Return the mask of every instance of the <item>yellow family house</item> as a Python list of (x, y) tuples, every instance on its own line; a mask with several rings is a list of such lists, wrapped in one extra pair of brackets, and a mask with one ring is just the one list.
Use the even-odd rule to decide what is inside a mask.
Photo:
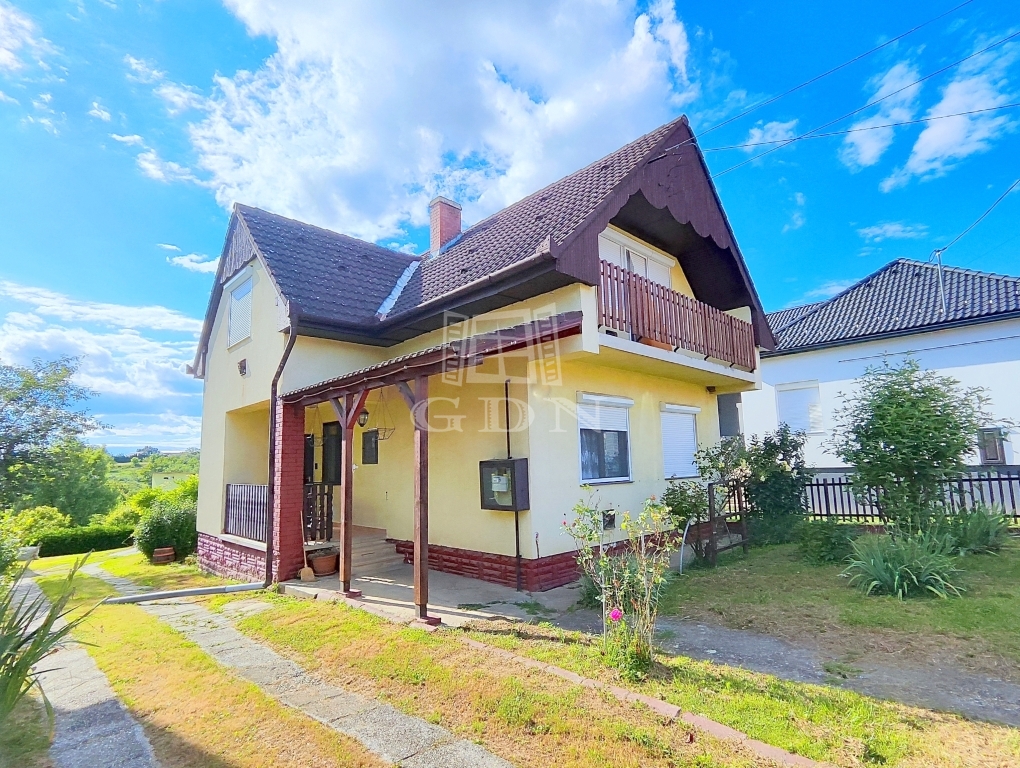
[(686, 118), (680, 118), (464, 230), (458, 203), (439, 196), (430, 203), (431, 249), (416, 257), (239, 204), (231, 218), (193, 370), (204, 383), (198, 530), (201, 566), (227, 576), (294, 579), (308, 552), (331, 545), (339, 549), (339, 580), (346, 591), (361, 562), (371, 568), (371, 551), (412, 563), (418, 616), (427, 617), (429, 568), (537, 591), (576, 579), (572, 542), (561, 526), (589, 485), (609, 510), (636, 510), (673, 477), (695, 476), (694, 451), (738, 430), (738, 393), (760, 387), (759, 349), (773, 347), (772, 336), (737, 243)]

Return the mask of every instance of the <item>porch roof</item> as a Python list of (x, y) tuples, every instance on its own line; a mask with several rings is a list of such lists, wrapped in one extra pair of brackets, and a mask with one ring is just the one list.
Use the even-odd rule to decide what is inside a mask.
[(575, 335), (581, 333), (582, 315), (581, 311), (571, 311), (511, 327), (454, 340), (372, 365), (362, 369), (285, 393), (281, 397), (284, 402), (297, 403), (308, 406), (343, 396), (411, 380), (419, 376), (429, 376), (478, 365), (486, 358)]

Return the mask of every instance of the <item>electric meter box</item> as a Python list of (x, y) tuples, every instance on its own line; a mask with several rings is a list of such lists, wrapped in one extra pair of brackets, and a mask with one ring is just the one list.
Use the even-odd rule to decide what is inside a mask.
[(489, 510), (512, 511), (530, 510), (528, 474), (528, 459), (487, 460), (480, 462), (481, 508)]

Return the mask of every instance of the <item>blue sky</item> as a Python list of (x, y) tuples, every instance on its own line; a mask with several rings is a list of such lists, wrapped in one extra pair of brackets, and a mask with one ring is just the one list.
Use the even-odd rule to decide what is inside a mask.
[[(458, 4), (346, 4), (329, 0), (124, 2), (109, 0), (0, 1), (0, 360), (19, 363), (66, 354), (82, 356), (81, 381), (99, 392), (92, 408), (110, 427), (93, 438), (115, 451), (150, 444), (169, 449), (198, 445), (201, 386), (182, 370), (191, 358), (232, 202), (238, 200), (397, 248), (420, 250), (427, 242), (426, 201), (439, 192), (462, 201), (468, 224), (685, 112), (698, 132), (956, 6), (960, 2), (615, 2), (609, 0)], [(767, 310), (823, 298), (897, 257), (924, 258), (964, 229), (1020, 175), (1019, 110), (1006, 110), (799, 142), (716, 178), (720, 193)], [(883, 124), (1020, 103), (1020, 36), (914, 87), (911, 83), (1020, 30), (1016, 3), (975, 0), (942, 19), (820, 82), (702, 137), (703, 148), (796, 136), (899, 89), (899, 93), (827, 130)], [(948, 264), (1020, 275), (1020, 194), (1014, 194), (944, 256)], [(714, 174), (754, 156), (745, 148), (707, 153)]]

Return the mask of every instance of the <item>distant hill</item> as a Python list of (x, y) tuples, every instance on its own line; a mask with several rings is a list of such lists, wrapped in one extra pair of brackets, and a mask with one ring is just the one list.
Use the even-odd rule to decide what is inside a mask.
[(129, 457), (115, 457), (115, 463), (110, 468), (108, 475), (111, 481), (125, 497), (141, 489), (150, 487), (152, 475), (156, 473), (178, 473), (199, 474), (200, 453), (197, 449), (174, 453), (151, 452), (144, 448), (145, 454), (143, 458), (136, 455)]

